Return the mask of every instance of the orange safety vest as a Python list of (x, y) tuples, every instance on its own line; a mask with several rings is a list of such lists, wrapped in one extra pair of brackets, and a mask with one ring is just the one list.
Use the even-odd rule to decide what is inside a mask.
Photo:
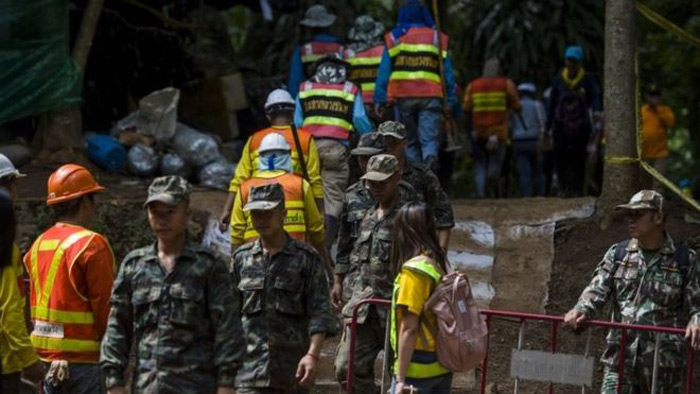
[(372, 104), (374, 100), (375, 83), (384, 49), (384, 45), (378, 45), (360, 52), (356, 52), (349, 49), (345, 51), (344, 57), (351, 66), (349, 74), (347, 79), (360, 87), (362, 94), (364, 104)]
[[(263, 138), (271, 133), (277, 133), (283, 136), (291, 148), (291, 154), (292, 166), (295, 174), (303, 176), (293, 134), (290, 126), (284, 127), (270, 127), (256, 132), (251, 138), (249, 146), (249, 153), (251, 162), (255, 168), (257, 166), (259, 155), (259, 149)], [(297, 133), (299, 138), (300, 146), (304, 160), (308, 161), (311, 141), (313, 137), (311, 133), (301, 128), (297, 128)]]
[[(442, 98), (442, 82), (440, 74), (440, 61), (447, 57), (448, 37), (434, 29), (426, 27), (414, 27), (409, 29), (407, 33), (396, 40), (392, 33), (386, 33), (385, 40), (391, 60), (391, 72), (389, 80), (387, 95), (389, 101), (394, 101), (398, 98)], [(438, 47), (438, 34), (442, 34), (442, 51)]]
[(336, 53), (340, 55), (343, 55), (343, 46), (339, 43), (335, 42), (331, 42), (309, 41), (300, 47), (301, 62), (307, 79), (314, 75), (314, 69), (316, 61), (328, 54)]
[[(503, 77), (487, 77), (474, 80), (471, 84), (470, 93), (473, 104), (472, 111), (472, 116), (473, 132), (476, 139), (481, 140), (488, 138), (492, 129), (499, 128), (499, 133), (507, 132), (507, 126), (504, 130), (502, 126), (506, 124), (508, 120), (507, 103), (507, 78)], [(502, 135), (501, 138), (506, 138), (508, 135)]]
[(300, 85), (298, 98), (301, 104), (304, 118), (303, 127), (310, 132), (316, 138), (330, 138), (345, 141), (349, 140), (353, 125), (353, 111), (355, 98), (359, 87), (348, 81), (341, 84), (332, 84), (314, 83), (309, 80)]
[[(304, 179), (297, 175), (287, 173), (271, 178), (265, 178), (255, 177), (248, 180), (242, 184), (240, 190), (242, 207), (247, 203), (250, 190), (253, 187), (262, 185), (279, 183), (283, 186), (285, 197), (285, 207), (287, 211), (284, 226), (285, 231), (292, 237), (302, 242), (306, 242), (306, 225), (304, 199), (303, 184)], [(249, 212), (244, 212), (246, 219), (246, 228), (244, 232), (244, 239), (246, 243), (254, 241), (260, 236), (253, 226), (251, 217)]]
[(89, 301), (80, 293), (69, 277), (70, 269), (86, 248), (94, 237), (101, 237), (97, 234), (78, 226), (54, 226), (41, 235), (33, 244), (28, 254), (29, 260), (25, 259), (26, 268), (30, 278), (30, 295), (31, 317), (34, 323), (34, 330), (31, 335), (31, 340), (37, 353), (41, 359), (46, 361), (61, 360), (84, 363), (97, 363), (99, 359), (101, 338), (94, 324), (94, 317)]

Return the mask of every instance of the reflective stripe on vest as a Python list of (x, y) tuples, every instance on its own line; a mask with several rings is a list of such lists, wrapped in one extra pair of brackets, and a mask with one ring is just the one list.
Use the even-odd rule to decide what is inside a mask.
[(343, 48), (341, 44), (336, 42), (332, 42), (310, 41), (301, 46), (300, 49), (301, 61), (307, 78), (313, 76), (313, 70), (316, 61), (328, 54), (332, 53), (336, 53), (342, 56), (343, 54)]
[[(303, 189), (303, 178), (292, 174), (285, 173), (278, 176), (268, 178), (258, 177), (245, 181), (242, 185), (240, 190), (241, 194), (241, 202), (243, 206), (247, 203), (250, 189), (255, 186), (278, 183), (283, 186), (285, 197), (285, 207), (287, 211), (284, 223), (284, 229), (290, 236), (302, 242), (306, 242), (306, 224), (305, 209)], [(244, 232), (244, 238), (245, 242), (252, 242), (259, 238), (259, 235), (253, 226), (251, 216), (249, 212), (244, 212), (246, 220), (246, 228)]]
[(353, 125), (353, 110), (355, 98), (358, 90), (357, 86), (350, 82), (342, 84), (320, 84), (307, 81), (301, 84), (298, 97), (301, 104), (304, 118), (303, 127), (316, 138), (331, 138), (343, 141), (349, 140)]
[[(33, 296), (31, 300), (31, 315), (36, 327), (31, 335), (31, 341), (42, 359), (48, 354), (56, 355), (59, 359), (61, 351), (73, 353), (85, 352), (90, 353), (81, 357), (81, 361), (96, 360), (95, 352), (99, 352), (100, 341), (92, 339), (75, 338), (71, 336), (71, 332), (84, 330), (76, 327), (94, 324), (94, 317), (86, 300), (71, 284), (65, 283), (55, 284), (56, 278), (62, 263), (66, 266), (65, 272), (69, 272), (71, 266), (89, 244), (95, 233), (87, 230), (78, 230), (62, 239), (44, 239), (46, 233), (39, 237), (32, 247), (30, 254), (30, 270), (33, 283)], [(69, 305), (71, 296), (73, 302), (84, 303), (82, 311), (77, 311), (53, 309), (48, 306), (52, 297), (57, 297)], [(39, 253), (52, 253), (47, 271), (42, 285), (39, 276)], [(86, 239), (88, 239), (73, 256), (69, 262), (64, 259), (66, 253), (77, 244)], [(88, 336), (97, 337), (96, 332), (88, 332)]]
[(507, 105), (507, 92), (508, 80), (503, 77), (482, 77), (471, 82), (469, 89), (472, 102), (472, 117), (473, 135), (478, 140), (483, 140), (496, 133), (503, 139), (507, 139), (507, 122), (508, 118)]
[(481, 92), (472, 94), (473, 106), (473, 112), (481, 112), (504, 111), (507, 109), (506, 94), (505, 92)]
[(385, 38), (391, 61), (391, 72), (389, 80), (388, 93), (389, 100), (394, 100), (401, 97), (442, 97), (442, 90), (440, 72), (440, 62), (447, 57), (448, 37), (443, 35), (442, 40), (442, 52), (438, 47), (438, 31), (434, 29), (425, 27), (410, 28), (407, 33), (398, 39), (394, 39), (393, 33), (388, 33)]
[[(252, 166), (252, 176), (256, 176), (259, 171), (258, 161), (259, 157), (259, 148), (263, 138), (271, 133), (277, 133), (283, 136), (291, 148), (291, 157), (293, 170), (296, 175), (303, 176), (293, 135), (290, 127), (272, 127), (261, 130), (252, 135), (249, 147), (249, 155)], [(308, 164), (310, 146), (312, 135), (307, 131), (303, 129), (297, 129), (302, 152)]]
[(364, 104), (372, 104), (374, 98), (375, 82), (378, 74), (378, 70), (384, 50), (384, 45), (378, 45), (357, 53), (349, 49), (345, 51), (345, 58), (351, 66), (348, 79), (360, 87), (362, 94)]
[[(406, 373), (406, 377), (416, 379), (423, 379), (435, 377), (443, 375), (450, 372), (440, 365), (435, 358), (435, 362), (425, 363), (419, 363), (412, 360), (409, 364)], [(396, 300), (398, 295), (400, 278), (400, 274), (395, 277), (392, 295), (391, 316), (391, 328), (390, 341), (393, 351), (394, 356), (393, 369), (394, 373), (398, 372), (399, 365), (398, 356), (398, 328), (396, 324), (397, 318), (397, 307)], [(405, 262), (402, 267), (426, 275), (432, 279), (436, 285), (440, 282), (441, 275), (425, 256), (417, 256)], [(426, 329), (421, 326), (421, 329)]]

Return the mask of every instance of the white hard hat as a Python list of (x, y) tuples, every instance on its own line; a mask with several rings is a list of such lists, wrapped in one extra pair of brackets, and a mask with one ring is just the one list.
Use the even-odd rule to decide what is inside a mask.
[(272, 106), (290, 106), (292, 107), (296, 104), (289, 92), (283, 89), (274, 89), (268, 96), (266, 102), (264, 106), (266, 113)]
[(10, 177), (14, 177), (18, 178), (20, 177), (24, 177), (25, 175), (19, 172), (11, 161), (4, 155), (0, 153), (0, 178)]
[(536, 93), (537, 89), (534, 83), (526, 82), (518, 85), (517, 88), (518, 91), (523, 92)]
[(291, 151), (290, 145), (287, 141), (281, 134), (275, 133), (270, 133), (262, 139), (258, 152), (261, 153), (269, 151), (281, 150), (286, 151)]

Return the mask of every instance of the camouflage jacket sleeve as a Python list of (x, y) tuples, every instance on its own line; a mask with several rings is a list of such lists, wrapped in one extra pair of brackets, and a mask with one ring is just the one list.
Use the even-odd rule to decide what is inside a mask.
[(235, 312), (239, 310), (237, 303), (239, 298), (235, 296), (232, 287), (231, 278), (225, 265), (216, 259), (211, 270), (207, 290), (207, 305), (212, 324), (214, 339), (214, 348), (213, 363), (218, 370), (217, 385), (221, 387), (234, 387), (236, 374), (242, 363), (245, 353), (244, 337), (240, 319)]
[(130, 262), (137, 257), (132, 253), (123, 260), (113, 287), (110, 303), (111, 307), (108, 319), (106, 332), (101, 343), (101, 355), (100, 364), (105, 376), (106, 389), (118, 386), (125, 386), (124, 373), (128, 364), (133, 335), (133, 321), (131, 301), (131, 283), (130, 274), (131, 266)]
[(354, 242), (352, 227), (352, 223), (348, 219), (347, 204), (345, 204), (343, 210), (340, 221), (336, 260), (334, 268), (336, 274), (344, 275), (348, 272), (350, 267), (349, 262), (350, 253), (351, 253)]
[(609, 299), (613, 289), (614, 283), (613, 277), (616, 269), (614, 260), (616, 245), (613, 245), (606, 253), (603, 259), (598, 265), (594, 273), (592, 280), (582, 293), (575, 308), (576, 309), (586, 314), (588, 318), (594, 317), (602, 308)]
[(309, 324), (309, 336), (313, 335), (317, 333), (324, 333), (328, 336), (334, 335), (336, 324), (334, 316), (331, 310), (330, 299), (330, 293), (327, 278), (320, 257), (314, 252), (310, 257), (312, 265), (309, 277), (306, 283), (305, 295), (306, 303), (306, 309), (310, 315)]
[(691, 249), (688, 262), (689, 264), (687, 275), (687, 282), (685, 290), (685, 300), (684, 300), (689, 311), (690, 323), (700, 324), (700, 261), (698, 260), (696, 252)]
[(426, 180), (427, 184), (425, 190), (425, 194), (426, 202), (430, 207), (435, 218), (435, 224), (438, 229), (442, 229), (451, 228), (455, 226), (452, 207), (448, 196), (440, 184), (439, 180), (433, 172), (428, 170), (426, 173)]

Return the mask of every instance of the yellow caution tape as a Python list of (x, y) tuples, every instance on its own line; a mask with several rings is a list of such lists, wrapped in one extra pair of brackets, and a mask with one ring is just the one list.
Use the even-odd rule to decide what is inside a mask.
[(638, 11), (648, 19), (663, 29), (668, 31), (687, 41), (691, 44), (700, 49), (700, 39), (687, 32), (651, 9), (647, 6), (637, 1), (636, 6)]
[(645, 170), (656, 179), (679, 196), (686, 202), (693, 207), (699, 211), (700, 211), (700, 203), (692, 198), (684, 194), (676, 185), (661, 174), (652, 166), (644, 161), (639, 162), (644, 170)]
[(616, 165), (630, 164), (639, 162), (640, 160), (639, 158), (635, 158), (626, 156), (618, 156), (606, 155), (605, 160), (606, 163)]

